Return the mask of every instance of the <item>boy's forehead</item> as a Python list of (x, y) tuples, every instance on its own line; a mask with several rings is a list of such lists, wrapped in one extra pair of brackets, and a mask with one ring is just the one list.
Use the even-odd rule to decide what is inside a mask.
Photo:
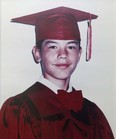
[(61, 40), (51, 39), (47, 39), (43, 41), (43, 45), (46, 44), (54, 43), (55, 44), (66, 44), (75, 43), (76, 44), (80, 42), (76, 40)]

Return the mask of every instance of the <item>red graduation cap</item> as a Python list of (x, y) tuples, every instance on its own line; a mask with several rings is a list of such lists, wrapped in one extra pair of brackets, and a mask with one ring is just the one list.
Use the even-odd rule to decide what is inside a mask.
[[(11, 21), (14, 22), (26, 24), (35, 26), (36, 39), (36, 43), (37, 42), (41, 40), (49, 39), (66, 40), (81, 40), (80, 33), (77, 22), (88, 20), (91, 22), (91, 19), (96, 19), (97, 17), (97, 15), (92, 14), (74, 9), (66, 7), (59, 7), (57, 8), (56, 8), (29, 15), (24, 16), (12, 19)], [(90, 59), (91, 55), (91, 35), (92, 31), (91, 30), (91, 26), (89, 22), (88, 32), (87, 37), (88, 37), (87, 46), (86, 59), (87, 61)]]

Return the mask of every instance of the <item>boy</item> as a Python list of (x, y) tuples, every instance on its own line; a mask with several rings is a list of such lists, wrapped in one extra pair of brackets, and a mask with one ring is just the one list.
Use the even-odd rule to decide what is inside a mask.
[(35, 14), (18, 18), (11, 20), (14, 22), (18, 22), (28, 24), (35, 25), (36, 39), (36, 46), (32, 50), (33, 56), (36, 63), (40, 62), (42, 71), (42, 76), (40, 80), (21, 94), (10, 98), (5, 102), (1, 110), (0, 117), (0, 136), (4, 139), (67, 139), (114, 139), (111, 129), (105, 117), (99, 108), (93, 103), (83, 97), (81, 91), (77, 91), (71, 86), (70, 82), (70, 78), (78, 63), (80, 59), (82, 49), (80, 46), (80, 39), (81, 41), (80, 32), (76, 21), (80, 21), (97, 18), (97, 16), (80, 11), (64, 7), (57, 8)]

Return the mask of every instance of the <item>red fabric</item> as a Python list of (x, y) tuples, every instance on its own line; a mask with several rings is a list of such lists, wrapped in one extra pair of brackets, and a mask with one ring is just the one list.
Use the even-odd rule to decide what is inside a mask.
[(35, 29), (36, 33), (36, 41), (40, 40), (49, 39), (66, 40), (80, 40), (80, 34), (76, 19), (74, 19), (76, 18), (72, 16), (74, 15), (66, 14), (54, 14), (52, 15), (51, 15), (47, 17), (43, 20), (39, 20), (37, 24), (36, 25)]
[(69, 93), (63, 90), (58, 90), (57, 98), (58, 96), (58, 98), (61, 102), (63, 106), (69, 110), (74, 110), (76, 112), (80, 111), (82, 109), (83, 103), (82, 94), (80, 90), (80, 92), (75, 90), (74, 91)]
[(105, 117), (99, 108), (93, 103), (82, 97), (81, 98), (83, 101), (81, 110), (77, 112), (70, 110), (66, 109), (57, 97), (57, 95), (48, 88), (38, 82), (31, 87), (23, 93), (7, 100), (4, 104), (1, 110), (0, 115), (0, 138), (3, 139), (114, 139), (111, 129)]
[[(90, 13), (89, 13), (82, 11), (66, 7), (60, 6), (62, 7), (59, 7), (51, 9), (36, 13), (20, 17), (12, 19), (12, 22), (23, 23), (23, 24), (34, 25), (36, 28), (36, 41), (43, 39), (54, 39), (65, 40), (69, 40), (73, 39), (80, 40), (80, 33), (78, 27), (77, 22), (88, 20), (90, 16)], [(91, 15), (91, 19), (95, 19), (99, 16), (92, 14)]]
[[(70, 15), (69, 14), (75, 17), (77, 23), (78, 22), (84, 21), (90, 19), (90, 13), (82, 11), (75, 9), (74, 9), (67, 7), (62, 6), (60, 7), (59, 7), (47, 10), (32, 14), (23, 16), (22, 17), (14, 18), (10, 21), (20, 23), (31, 25), (32, 25), (36, 26), (37, 24), (37, 19), (38, 21), (38, 22), (42, 20), (45, 20), (49, 15), (64, 14)], [(91, 19), (95, 19), (99, 16), (93, 14), (91, 14)]]

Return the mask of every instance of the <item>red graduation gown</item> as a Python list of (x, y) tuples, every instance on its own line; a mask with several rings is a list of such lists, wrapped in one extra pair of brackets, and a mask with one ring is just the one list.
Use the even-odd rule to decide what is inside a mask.
[[(3, 139), (114, 139), (111, 129), (104, 115), (101, 111), (95, 104), (84, 98), (82, 97), (78, 99), (82, 99), (81, 100), (77, 100), (77, 104), (80, 101), (82, 103), (79, 111), (77, 112), (65, 108), (61, 103), (57, 97), (57, 95), (48, 88), (40, 83), (37, 82), (31, 87), (21, 94), (18, 95), (14, 97), (8, 99), (4, 104), (1, 110), (0, 115), (0, 138)], [(81, 94), (80, 90), (78, 93)]]

